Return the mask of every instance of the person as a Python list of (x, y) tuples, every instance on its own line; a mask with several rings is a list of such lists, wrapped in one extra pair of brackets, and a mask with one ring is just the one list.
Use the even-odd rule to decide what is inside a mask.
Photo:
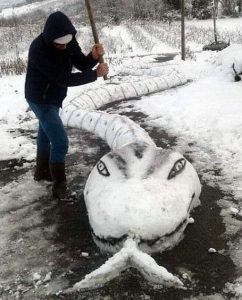
[[(43, 32), (36, 38), (32, 42), (29, 49), (28, 60), (25, 84), (25, 97), (31, 109), (34, 113), (39, 121), (37, 140), (37, 145), (36, 166), (34, 176), (35, 181), (45, 180), (52, 181), (52, 194), (54, 198), (63, 199), (67, 196), (67, 191), (65, 167), (65, 159), (68, 149), (68, 138), (63, 124), (59, 115), (59, 111), (66, 96), (68, 87), (86, 84), (94, 81), (98, 78), (108, 74), (108, 66), (104, 63), (99, 63), (99, 57), (104, 54), (104, 47), (100, 44), (95, 44), (88, 55), (83, 54), (75, 36), (77, 32), (71, 21), (64, 13), (58, 11), (49, 15), (44, 26)], [(82, 72), (72, 72), (73, 67)]]

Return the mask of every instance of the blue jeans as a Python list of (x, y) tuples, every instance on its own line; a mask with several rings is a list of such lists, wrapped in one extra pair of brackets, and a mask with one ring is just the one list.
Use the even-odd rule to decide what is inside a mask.
[(41, 153), (45, 153), (49, 155), (50, 159), (50, 163), (65, 163), (65, 157), (67, 153), (68, 149), (68, 138), (64, 127), (61, 119), (59, 115), (59, 108), (54, 105), (50, 104), (40, 104), (34, 103), (30, 101), (27, 101), (30, 107), (38, 119), (39, 121), (39, 125), (37, 139), (37, 152)]

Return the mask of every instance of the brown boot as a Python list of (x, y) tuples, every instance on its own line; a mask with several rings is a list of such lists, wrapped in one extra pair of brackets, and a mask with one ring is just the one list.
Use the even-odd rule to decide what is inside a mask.
[(66, 182), (65, 167), (65, 163), (52, 163), (54, 164), (50, 164), (50, 168), (51, 176), (53, 181), (52, 190), (52, 195), (54, 199), (65, 200), (63, 201), (68, 201), (67, 189)]
[(36, 162), (36, 166), (34, 176), (34, 180), (37, 181), (45, 180), (48, 181), (52, 181), (52, 178), (50, 173), (49, 162), (49, 155), (45, 153), (37, 152)]

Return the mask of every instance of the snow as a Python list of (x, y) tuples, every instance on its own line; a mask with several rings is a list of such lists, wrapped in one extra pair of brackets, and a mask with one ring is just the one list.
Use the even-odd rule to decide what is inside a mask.
[(208, 252), (212, 254), (212, 253), (216, 253), (218, 251), (214, 248), (210, 248), (209, 247)]
[[(49, 11), (54, 10), (52, 9), (58, 8), (59, 5), (58, 0), (47, 0), (43, 2), (29, 3), (31, 4), (22, 5), (18, 7), (10, 7), (2, 9), (2, 10), (0, 13), (0, 17), (7, 18), (17, 15), (20, 16), (20, 15), (24, 15), (30, 13), (39, 9), (45, 10), (45, 8)], [(73, 1), (75, 2), (77, 0), (72, 0), (73, 3)]]
[[(242, 138), (240, 129), (242, 125), (241, 117), (242, 109), (241, 95), (242, 89), (240, 82), (234, 82), (232, 77), (233, 73), (228, 66), (227, 61), (229, 49), (224, 50), (224, 59), (221, 60), (222, 53), (216, 54), (211, 60), (216, 62), (213, 69), (205, 76), (201, 76), (201, 79), (175, 92), (150, 97), (146, 97), (136, 105), (143, 111), (149, 114), (152, 119), (160, 126), (169, 129), (170, 133), (175, 133), (189, 140), (195, 139), (199, 145), (203, 147), (209, 144), (217, 156), (224, 159), (221, 162), (224, 171), (229, 178), (235, 173), (240, 174), (240, 166), (239, 162), (242, 158), (241, 144)], [(240, 184), (239, 179), (233, 181), (235, 195), (240, 196), (241, 192), (239, 189)], [(233, 46), (231, 50), (233, 58), (235, 47), (239, 54), (242, 50), (242, 46)]]
[[(241, 131), (242, 125), (242, 82), (234, 82), (232, 66), (233, 62), (238, 73), (242, 71), (242, 46), (235, 44), (218, 53), (209, 52), (197, 53), (194, 60), (181, 62), (179, 56), (172, 62), (181, 68), (186, 77), (192, 80), (189, 84), (181, 87), (145, 97), (135, 103), (135, 107), (148, 115), (151, 124), (163, 128), (169, 133), (178, 137), (178, 145), (176, 150), (184, 152), (184, 141), (194, 143), (193, 159), (195, 168), (203, 180), (211, 185), (218, 185), (221, 190), (232, 193), (234, 197), (234, 202), (220, 200), (219, 204), (222, 208), (221, 214), (227, 227), (227, 234), (233, 234), (241, 229), (241, 219), (233, 219), (233, 215), (242, 215), (242, 189), (241, 185), (242, 173), (242, 135)], [(26, 112), (27, 108), (23, 91), (25, 76), (10, 76), (0, 78), (0, 137), (1, 141), (0, 154), (0, 160), (25, 158), (31, 167), (31, 161), (35, 156), (35, 145), (33, 140), (27, 136), (18, 133), (18, 129), (35, 131), (36, 123), (31, 112)], [(3, 211), (16, 207), (15, 199), (19, 199), (18, 206), (22, 203), (28, 203), (48, 193), (44, 187), (32, 182), (30, 173), (20, 178), (20, 183), (13, 182), (0, 189), (0, 207)], [(128, 74), (127, 78), (128, 82), (132, 76), (136, 76), (137, 59), (124, 60), (121, 67), (112, 66), (111, 73), (115, 74), (123, 69)], [(7, 217), (1, 219), (1, 237), (0, 248), (4, 250), (9, 240), (9, 234), (15, 227)], [(242, 268), (242, 238), (235, 243), (231, 243), (230, 247), (231, 255), (238, 269)], [(79, 87), (71, 89), (66, 104), (85, 91), (105, 85), (101, 79), (97, 82), (81, 89)], [(129, 44), (133, 54), (143, 51), (133, 41), (124, 28), (120, 33), (126, 41), (126, 48)], [(241, 19), (218, 20), (218, 27), (228, 29), (240, 26)], [(238, 297), (242, 297), (242, 277), (238, 277), (235, 282), (227, 284), (226, 288), (237, 293)], [(215, 178), (210, 174), (203, 172), (208, 165), (212, 168), (219, 167), (222, 171), (221, 179)], [(211, 21), (194, 21), (187, 21), (187, 25), (210, 26)], [(147, 65), (152, 61), (153, 57), (140, 59), (140, 66)], [(168, 47), (163, 49), (163, 45), (152, 48), (153, 53), (162, 50), (169, 51)], [(8, 16), (13, 10), (3, 10), (1, 16)], [(124, 51), (121, 44), (116, 56), (123, 55)], [(40, 222), (36, 213), (30, 222)], [(22, 13), (20, 7), (15, 9), (15, 13)], [(131, 75), (125, 65), (130, 66), (132, 70)], [(144, 73), (138, 73), (138, 76), (144, 79)], [(110, 35), (117, 35), (117, 32), (110, 31)], [(142, 95), (142, 87), (138, 90)], [(223, 296), (217, 295), (218, 300)], [(142, 202), (142, 195), (138, 194)], [(48, 280), (52, 279), (50, 274)], [(137, 186), (137, 193), (140, 192)]]
[(34, 156), (35, 147), (32, 142), (31, 144), (28, 138), (22, 135), (11, 133), (17, 131), (21, 128), (21, 124), (27, 116), (26, 111), (28, 107), (27, 103), (24, 99), (23, 88), (24, 90), (24, 84), (23, 84), (25, 77), (24, 75), (20, 76), (11, 76), (11, 80), (7, 77), (1, 78), (1, 84), (0, 97), (1, 101), (0, 120), (1, 128), (0, 135), (1, 141), (0, 156), (2, 160), (17, 158), (24, 158), (33, 159), (35, 155)]
[[(234, 19), (228, 18), (218, 18), (216, 21), (217, 26), (218, 30), (223, 29), (229, 30), (237, 28), (239, 29), (237, 30), (241, 29), (242, 25), (242, 21), (241, 18), (232, 18)], [(194, 26), (204, 28), (209, 28), (209, 27), (213, 28), (213, 20), (210, 19), (206, 20), (200, 20), (195, 19), (191, 20), (187, 20), (186, 22), (186, 25), (190, 26)]]
[[(187, 218), (187, 213), (193, 194), (198, 197), (200, 193), (200, 186), (198, 178), (191, 165), (187, 162), (185, 170), (171, 182), (166, 179), (175, 162), (183, 157), (177, 153), (168, 153), (152, 146), (149, 146), (143, 155), (142, 159), (134, 158), (132, 144), (114, 152), (118, 156), (123, 158), (127, 164), (127, 170), (128, 178), (125, 178), (117, 166), (116, 162), (107, 155), (101, 158), (102, 163), (104, 163), (110, 174), (110, 177), (101, 176), (95, 167), (88, 178), (84, 192), (91, 225), (95, 234), (100, 237), (110, 237), (119, 238), (126, 234), (132, 234), (143, 239), (156, 239), (172, 232)], [(150, 169), (156, 163), (156, 171), (145, 179), (145, 171)], [(163, 238), (163, 242), (168, 244), (169, 238)], [(154, 162), (155, 156), (157, 160)]]
[(0, 10), (7, 7), (13, 6), (19, 4), (24, 4), (25, 2), (25, 0), (1, 0), (0, 6)]
[(41, 279), (41, 275), (38, 273), (34, 273), (33, 276), (33, 280), (36, 281), (40, 280)]
[[(167, 53), (173, 53), (177, 51), (177, 49), (175, 49), (166, 45), (167, 44), (160, 42), (161, 41), (156, 38), (155, 39), (154, 36), (150, 42), (149, 48), (150, 46), (149, 52), (152, 53), (162, 53), (160, 52)], [(150, 36), (148, 32), (142, 29), (141, 25), (140, 27), (138, 27), (139, 30), (142, 34), (143, 38), (147, 38), (149, 41), (150, 37)]]
[(166, 286), (175, 286), (180, 287), (184, 285), (178, 278), (167, 271), (165, 267), (158, 266), (154, 259), (147, 254), (142, 252), (138, 249), (136, 241), (132, 239), (127, 239), (124, 244), (124, 247), (104, 264), (99, 268), (91, 273), (86, 275), (84, 279), (74, 285), (73, 288), (68, 290), (68, 292), (75, 290), (79, 291), (78, 290), (86, 288), (96, 288), (97, 286), (101, 286), (106, 282), (118, 276), (122, 271), (131, 266), (135, 268), (141, 272), (143, 276), (153, 283), (162, 284)]

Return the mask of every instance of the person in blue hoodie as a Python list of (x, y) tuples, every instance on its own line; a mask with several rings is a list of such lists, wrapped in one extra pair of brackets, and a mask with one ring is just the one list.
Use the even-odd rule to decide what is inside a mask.
[[(58, 11), (51, 14), (46, 21), (43, 31), (31, 44), (29, 49), (27, 70), (25, 84), (25, 97), (30, 107), (38, 119), (39, 123), (37, 139), (37, 150), (36, 167), (34, 177), (35, 181), (46, 180), (52, 181), (52, 193), (54, 198), (65, 199), (67, 195), (67, 190), (65, 168), (65, 159), (68, 149), (68, 138), (59, 114), (59, 110), (62, 106), (62, 103), (66, 96), (68, 87), (86, 84), (94, 81), (98, 78), (108, 74), (108, 66), (104, 63), (99, 63), (99, 57), (105, 53), (102, 44), (95, 44), (88, 55), (83, 54), (79, 45), (75, 37), (77, 31), (70, 20), (64, 13)], [(72, 72), (73, 66), (81, 72)]]

